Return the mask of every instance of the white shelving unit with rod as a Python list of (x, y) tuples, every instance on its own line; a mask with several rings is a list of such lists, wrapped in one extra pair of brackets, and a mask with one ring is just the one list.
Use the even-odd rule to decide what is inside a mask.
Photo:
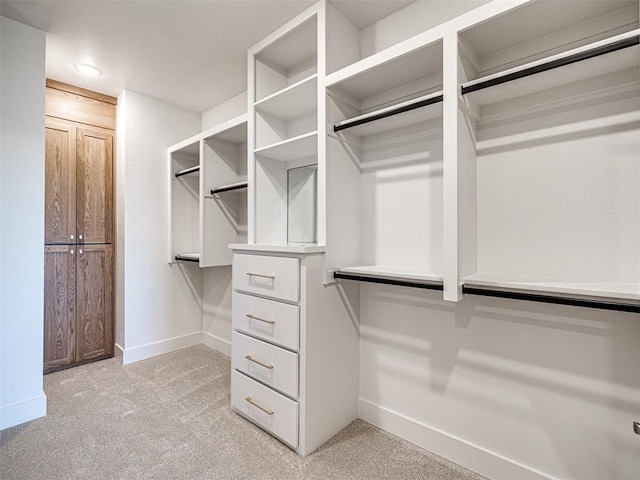
[(203, 132), (169, 148), (168, 153), (171, 173), (169, 187), (170, 212), (169, 231), (170, 242), (169, 263), (182, 262), (198, 263), (200, 267), (231, 265), (232, 255), (228, 247), (229, 243), (246, 241), (247, 229), (247, 115), (245, 114)]
[(639, 26), (637, 1), (586, 2), (576, 9), (570, 2), (554, 4), (552, 16), (547, 2), (533, 1), (459, 31), (458, 107), (461, 120), (458, 139), (461, 180), (457, 188), (468, 193), (460, 209), (459, 226), (467, 239), (459, 250), (460, 265), (458, 281), (464, 294), (498, 296), (626, 311), (640, 311), (640, 115)]
[(200, 253), (199, 246), (200, 238), (199, 205), (201, 176), (200, 171), (200, 139), (198, 135), (173, 146), (168, 149), (168, 159), (170, 167), (169, 188), (169, 206), (170, 210), (169, 233), (169, 263), (182, 262), (200, 263)]
[(200, 249), (202, 256), (201, 266), (206, 267), (232, 265), (232, 252), (227, 246), (231, 243), (241, 243), (247, 240), (247, 114), (233, 119), (203, 133), (202, 148), (202, 201), (200, 207), (200, 220), (202, 231)]
[(438, 290), (442, 290), (443, 158), (443, 75), (442, 39), (437, 31), (404, 42), (334, 73), (327, 78), (327, 159), (328, 183), (334, 195), (328, 195), (327, 240), (328, 269), (335, 270), (334, 278), (390, 283)]

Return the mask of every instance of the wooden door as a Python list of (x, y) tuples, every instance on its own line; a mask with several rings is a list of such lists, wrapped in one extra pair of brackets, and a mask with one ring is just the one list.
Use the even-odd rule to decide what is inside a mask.
[(113, 251), (111, 245), (78, 245), (77, 255), (76, 292), (77, 301), (76, 306), (76, 322), (77, 328), (76, 361), (80, 362), (103, 356), (113, 355), (113, 297), (112, 293), (113, 279)]
[(78, 128), (77, 132), (76, 165), (77, 191), (76, 196), (77, 231), (79, 243), (93, 244), (112, 243), (113, 239), (113, 197), (112, 193), (113, 161), (113, 134), (103, 130), (99, 131), (82, 128)]
[(45, 154), (45, 244), (64, 244), (75, 243), (76, 225), (76, 127), (71, 124), (57, 120), (46, 118)]
[(75, 323), (76, 319), (75, 310), (76, 276), (75, 269), (76, 247), (72, 245), (45, 246), (44, 255), (45, 260), (44, 327), (44, 372), (74, 363), (75, 359)]

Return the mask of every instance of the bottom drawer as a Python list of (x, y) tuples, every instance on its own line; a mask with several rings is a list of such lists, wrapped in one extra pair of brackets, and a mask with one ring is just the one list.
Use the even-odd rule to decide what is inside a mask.
[(234, 409), (258, 425), (294, 448), (298, 447), (298, 403), (253, 380), (236, 370), (232, 370), (231, 384), (231, 404)]

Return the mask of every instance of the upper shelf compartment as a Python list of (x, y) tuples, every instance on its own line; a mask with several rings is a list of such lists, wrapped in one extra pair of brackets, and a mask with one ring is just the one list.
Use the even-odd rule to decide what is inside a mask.
[(480, 107), (595, 78), (606, 74), (611, 78), (621, 71), (620, 79), (626, 78), (622, 71), (638, 70), (638, 2), (626, 0), (615, 0), (604, 2), (586, 2), (577, 8), (570, 2), (557, 2), (553, 7), (553, 15), (549, 15), (548, 2), (537, 0), (523, 5), (500, 16), (461, 32), (459, 36), (463, 76), (460, 93)]
[(171, 166), (174, 179), (194, 173), (198, 173), (200, 169), (200, 140), (193, 138), (169, 148), (169, 152), (171, 160)]
[(335, 74), (329, 82), (328, 92), (331, 102), (329, 114), (333, 132), (344, 132), (350, 135), (365, 137), (394, 130), (441, 117), (442, 87), (442, 41), (437, 41), (427, 45), (416, 45), (410, 50), (388, 61), (384, 61), (356, 74), (343, 78)]
[(266, 114), (284, 120), (290, 120), (310, 113), (315, 112), (317, 103), (317, 74), (313, 74), (312, 76), (305, 78), (298, 82), (256, 103), (256, 110), (263, 114)]
[(255, 86), (255, 99), (256, 103), (260, 102), (317, 73), (317, 21), (312, 18), (276, 41), (255, 56), (255, 67), (256, 71)]

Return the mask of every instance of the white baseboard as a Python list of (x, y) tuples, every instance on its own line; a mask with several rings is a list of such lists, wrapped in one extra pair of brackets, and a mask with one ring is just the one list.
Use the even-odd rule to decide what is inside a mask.
[(229, 357), (231, 356), (231, 342), (227, 340), (222, 339), (207, 332), (201, 331), (201, 343), (218, 352)]
[(497, 479), (548, 479), (552, 478), (535, 470), (465, 441), (432, 427), (380, 406), (359, 398), (359, 418), (367, 422), (475, 472), (488, 478)]
[(115, 359), (121, 364), (123, 364), (124, 349), (119, 345), (120, 344), (115, 343), (114, 354)]
[(122, 355), (122, 363), (125, 365), (171, 352), (192, 346), (197, 345), (201, 343), (201, 332), (198, 332), (181, 336), (132, 348), (125, 348)]
[(0, 407), (0, 431), (44, 416), (45, 416), (47, 407), (47, 397), (43, 390), (41, 396), (32, 399), (5, 406)]

